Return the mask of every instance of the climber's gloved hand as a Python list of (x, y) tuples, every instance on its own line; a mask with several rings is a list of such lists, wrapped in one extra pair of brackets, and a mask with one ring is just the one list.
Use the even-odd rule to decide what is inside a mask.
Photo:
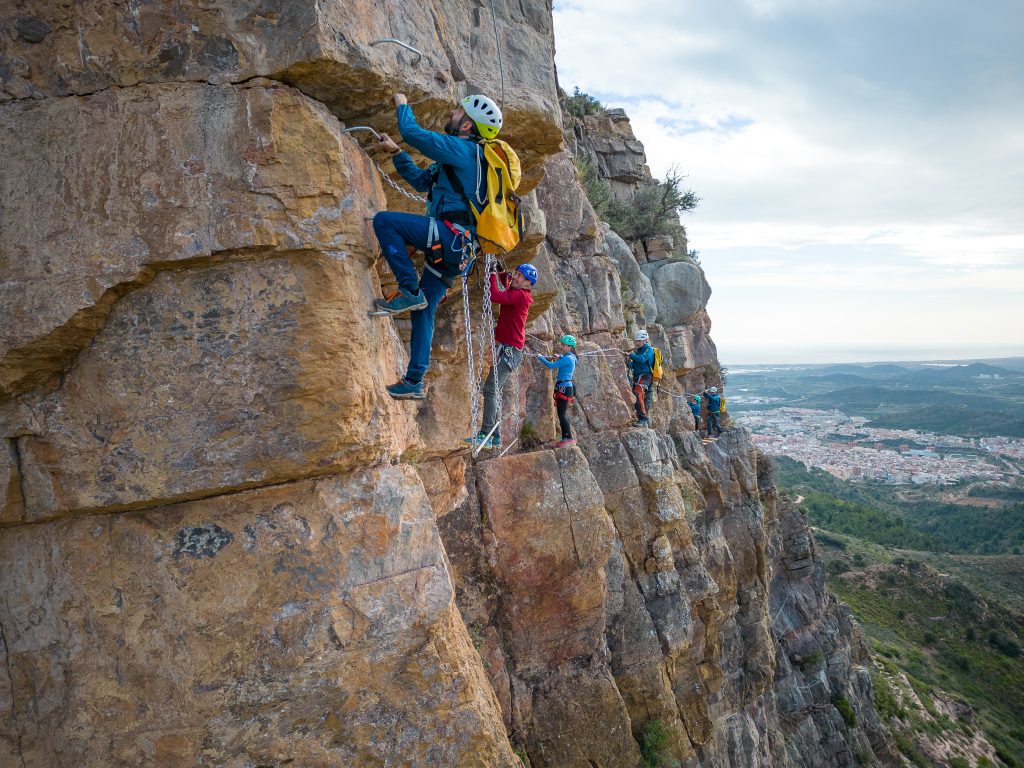
[(377, 144), (377, 147), (384, 150), (393, 155), (398, 153), (402, 150), (393, 139), (386, 133), (380, 133), (380, 140)]
[(503, 262), (499, 260), (495, 260), (496, 271), (503, 273), (508, 271), (506, 267)]

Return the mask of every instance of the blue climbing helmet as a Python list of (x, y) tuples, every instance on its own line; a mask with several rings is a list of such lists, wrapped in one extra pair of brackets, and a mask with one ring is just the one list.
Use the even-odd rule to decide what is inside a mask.
[(536, 285), (538, 274), (537, 270), (532, 264), (527, 263), (517, 266), (516, 268), (532, 285)]

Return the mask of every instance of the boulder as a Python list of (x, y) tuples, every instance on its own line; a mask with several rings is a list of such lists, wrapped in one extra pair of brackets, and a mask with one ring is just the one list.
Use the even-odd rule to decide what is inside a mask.
[(702, 269), (693, 262), (662, 260), (643, 264), (639, 267), (651, 282), (658, 308), (658, 322), (666, 327), (684, 325), (700, 310), (705, 307), (710, 296), (711, 291)]

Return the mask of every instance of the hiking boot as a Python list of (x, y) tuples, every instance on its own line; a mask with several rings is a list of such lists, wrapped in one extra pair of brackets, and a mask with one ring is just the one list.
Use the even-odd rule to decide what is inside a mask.
[(568, 446), (571, 446), (576, 444), (575, 438), (567, 438), (559, 441), (554, 444), (552, 448), (556, 449)]
[(393, 399), (400, 400), (421, 400), (425, 399), (424, 387), (422, 382), (414, 383), (405, 379), (393, 385), (386, 387), (386, 390)]
[(475, 436), (463, 439), (464, 441), (474, 447), (480, 446), (482, 442), (484, 448), (501, 448), (501, 439), (499, 435), (493, 433), (488, 440), (486, 433), (481, 431)]
[(637, 419), (634, 426), (639, 427), (649, 427), (650, 425), (649, 419), (645, 418)]
[(410, 293), (404, 289), (399, 289), (399, 292), (391, 300), (377, 299), (373, 302), (377, 310), (393, 315), (421, 309), (427, 306), (427, 301), (425, 295), (421, 289), (415, 294)]

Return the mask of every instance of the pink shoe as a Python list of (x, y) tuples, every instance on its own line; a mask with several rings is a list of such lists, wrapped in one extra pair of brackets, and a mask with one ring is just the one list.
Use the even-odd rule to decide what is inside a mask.
[(572, 445), (575, 445), (576, 441), (572, 438), (567, 439), (563, 439), (555, 443), (553, 446), (554, 449)]

